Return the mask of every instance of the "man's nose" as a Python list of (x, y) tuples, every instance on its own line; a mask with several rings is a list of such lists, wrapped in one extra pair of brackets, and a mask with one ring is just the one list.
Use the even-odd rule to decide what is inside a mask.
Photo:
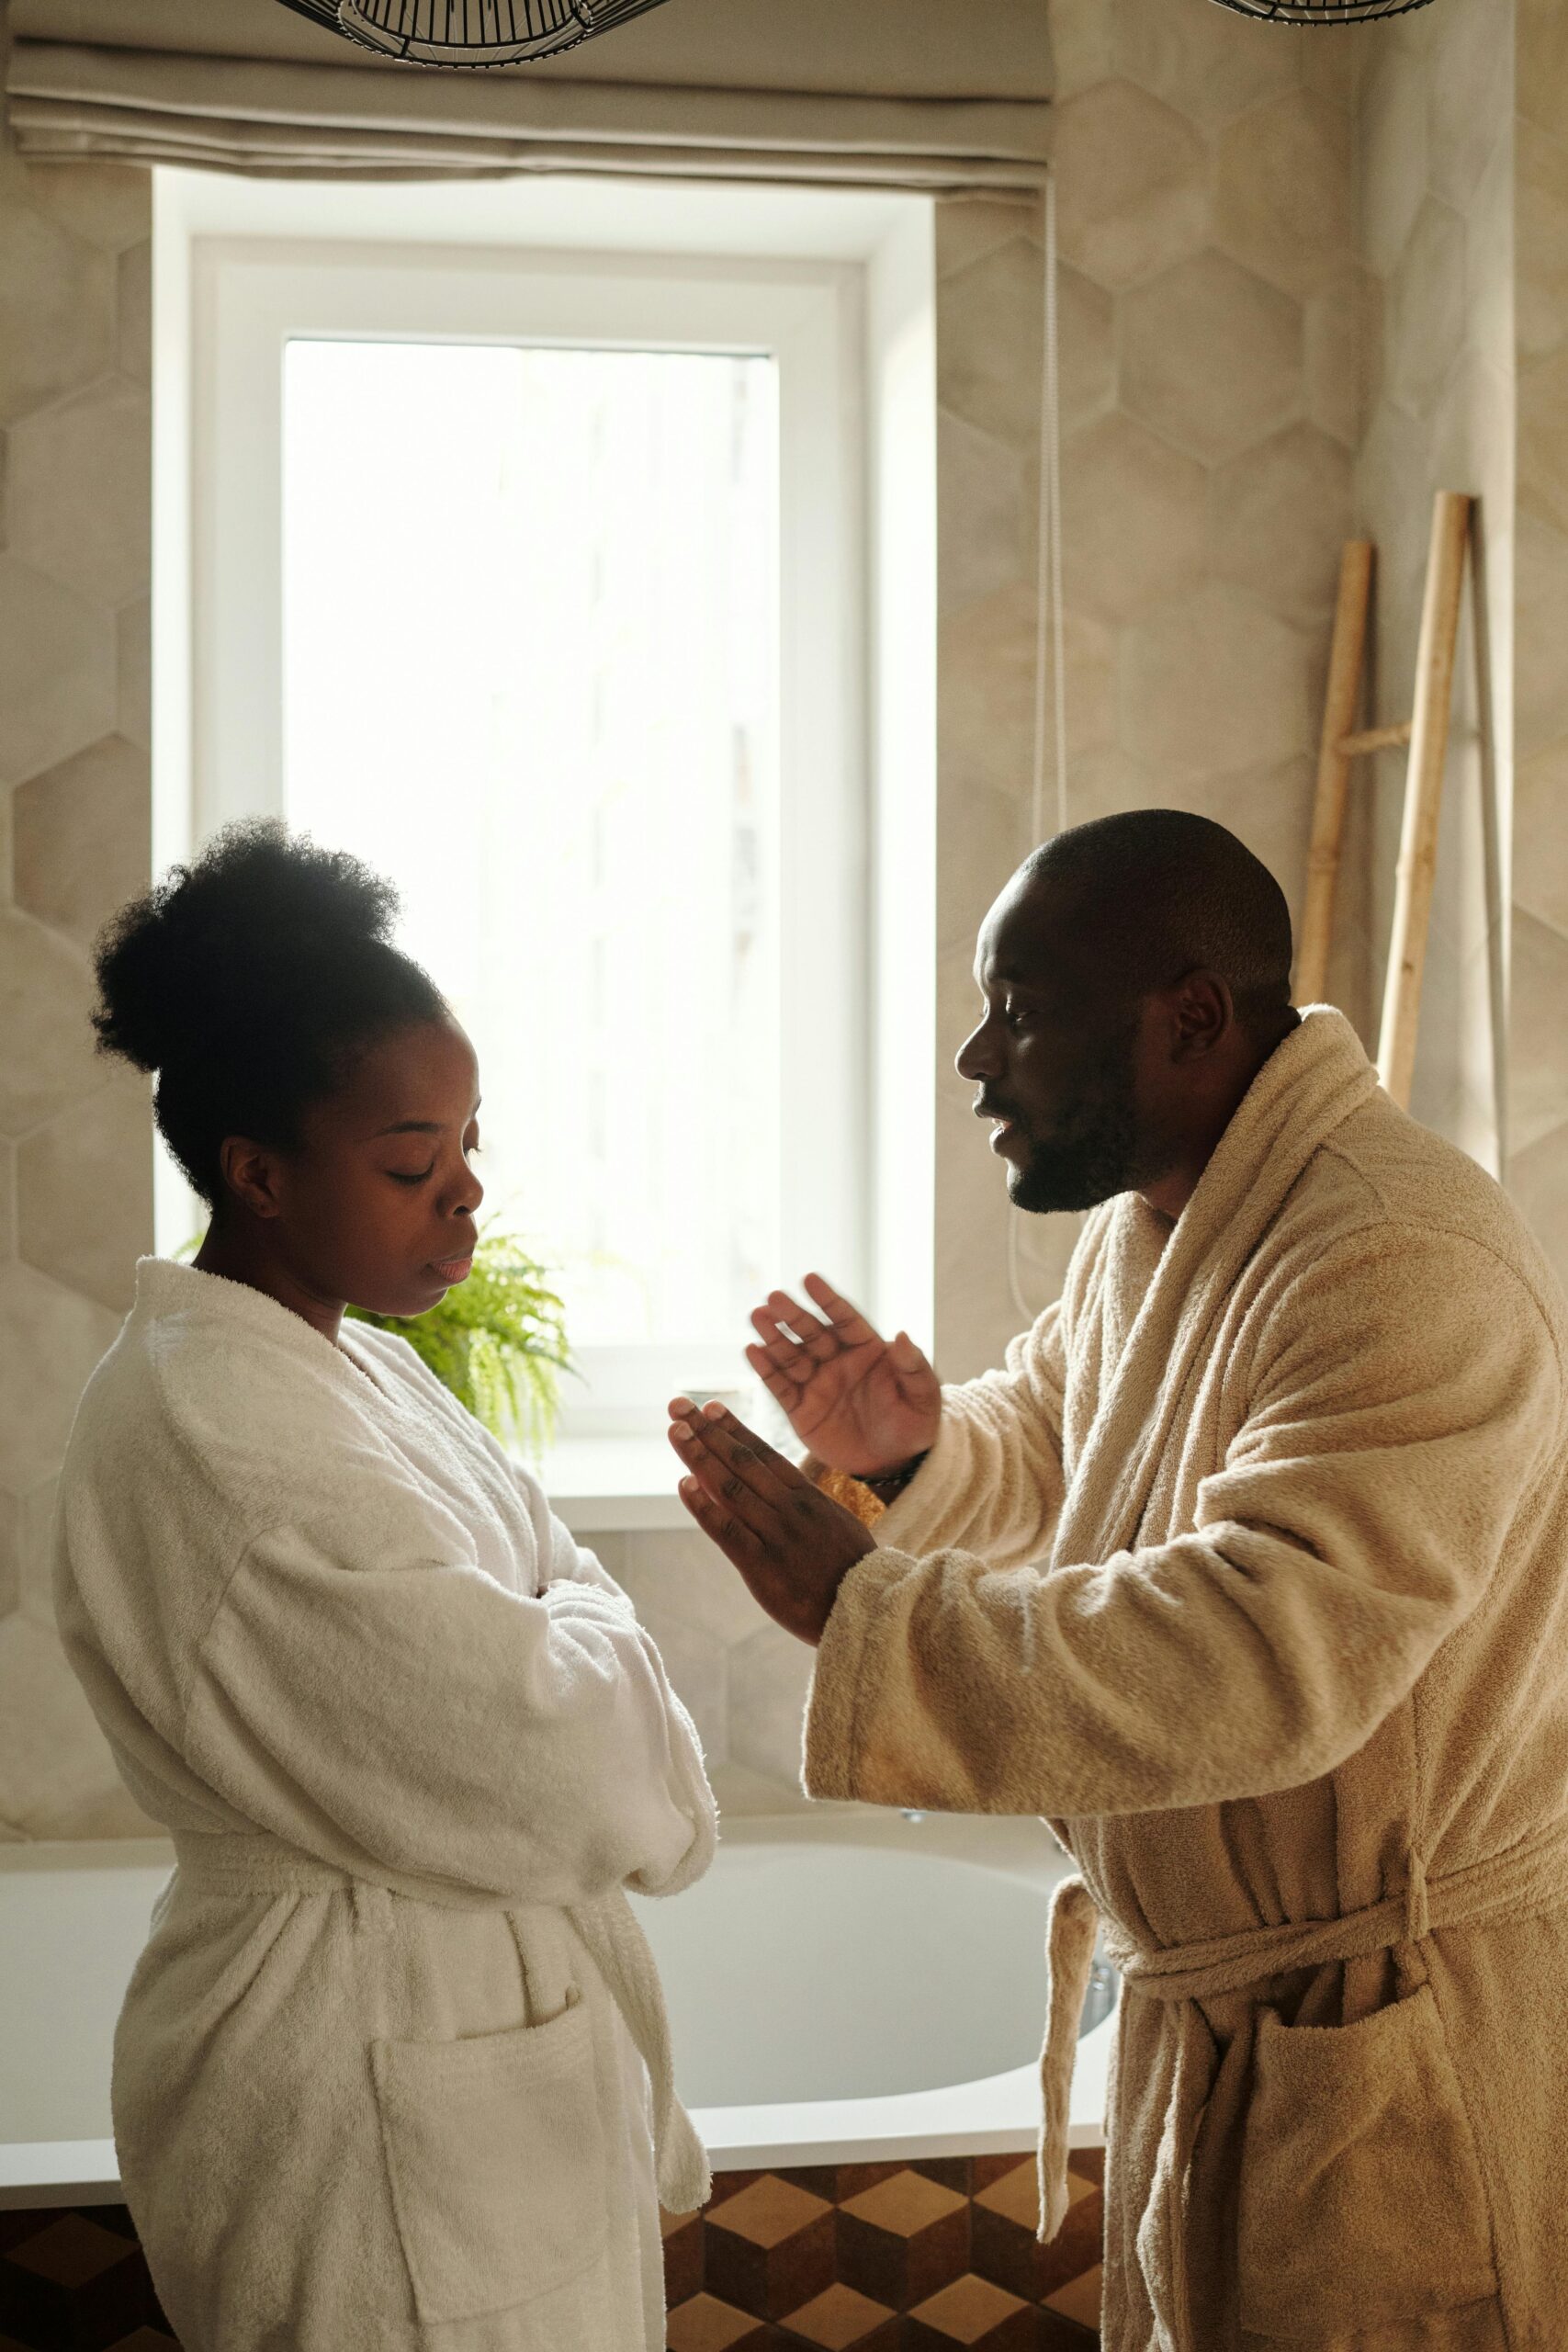
[(994, 1023), (988, 1018), (977, 1026), (961, 1046), (955, 1058), (955, 1066), (959, 1075), (967, 1081), (979, 1082), (997, 1074), (998, 1067), (998, 1042)]

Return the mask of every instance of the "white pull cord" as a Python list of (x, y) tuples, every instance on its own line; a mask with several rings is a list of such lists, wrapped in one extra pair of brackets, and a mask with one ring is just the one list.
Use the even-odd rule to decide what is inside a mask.
[[(1060, 435), (1055, 185), (1053, 174), (1046, 176), (1043, 203), (1043, 335), (1040, 447), (1035, 667), (1030, 849), (1044, 839), (1048, 769), (1055, 763), (1055, 831), (1066, 831), (1068, 825), (1065, 682), (1065, 631), (1060, 482)], [(1029, 1323), (1036, 1317), (1022, 1286), (1020, 1243), (1022, 1212), (1011, 1210), (1009, 1224), (1009, 1283), (1014, 1308)]]

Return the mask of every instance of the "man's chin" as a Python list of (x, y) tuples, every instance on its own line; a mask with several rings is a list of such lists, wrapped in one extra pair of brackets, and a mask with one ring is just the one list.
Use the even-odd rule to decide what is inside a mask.
[(1025, 1214), (1078, 1213), (1097, 1206), (1124, 1187), (1120, 1182), (1100, 1183), (1089, 1170), (1053, 1164), (1036, 1154), (1010, 1165), (1007, 1179), (1008, 1195), (1013, 1206)]

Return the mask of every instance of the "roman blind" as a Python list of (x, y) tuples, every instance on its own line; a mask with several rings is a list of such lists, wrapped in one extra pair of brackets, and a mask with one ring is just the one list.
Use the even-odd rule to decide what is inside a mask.
[(534, 169), (920, 188), (937, 193), (1038, 191), (1046, 167), (1050, 77), (1045, 0), (675, 0), (554, 61), (482, 72), (441, 72), (375, 57), (273, 0), (12, 0), (8, 109), (19, 152), (38, 161), (107, 158), (296, 176), (400, 177), (493, 175)]

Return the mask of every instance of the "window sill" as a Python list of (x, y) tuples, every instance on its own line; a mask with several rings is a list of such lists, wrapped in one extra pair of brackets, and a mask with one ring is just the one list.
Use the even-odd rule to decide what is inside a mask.
[(674, 1490), (680, 1469), (666, 1440), (660, 1436), (564, 1438), (558, 1441), (534, 1468), (557, 1515), (577, 1537), (613, 1532), (691, 1529), (693, 1522)]

